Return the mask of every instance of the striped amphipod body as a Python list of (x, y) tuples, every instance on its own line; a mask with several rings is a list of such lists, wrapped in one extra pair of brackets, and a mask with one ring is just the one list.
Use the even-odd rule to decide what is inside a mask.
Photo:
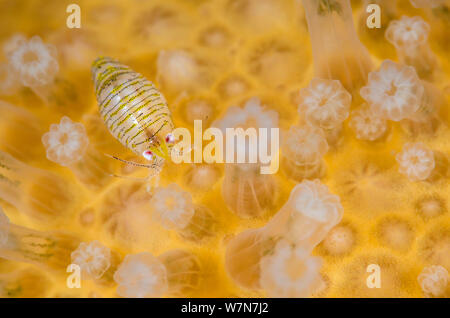
[(168, 159), (174, 142), (172, 133), (173, 127), (170, 110), (164, 97), (156, 88), (154, 84), (127, 66), (107, 57), (99, 57), (92, 64), (92, 75), (100, 113), (111, 134), (125, 146), (139, 156), (153, 162), (149, 167), (159, 167), (164, 159)]

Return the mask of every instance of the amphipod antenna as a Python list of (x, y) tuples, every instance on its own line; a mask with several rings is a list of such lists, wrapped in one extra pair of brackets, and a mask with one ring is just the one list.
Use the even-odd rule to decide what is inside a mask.
[(158, 175), (161, 170), (162, 163), (164, 162), (164, 159), (161, 159), (161, 160), (151, 164), (143, 164), (131, 161), (128, 161), (109, 154), (103, 154), (106, 156), (112, 159), (114, 159), (129, 165), (151, 169), (154, 173), (151, 173), (148, 177), (142, 178), (133, 177), (116, 175), (117, 174), (110, 174), (110, 176), (119, 178), (126, 179), (141, 181), (148, 180), (155, 177), (157, 175)]
[(135, 166), (148, 168), (151, 169), (155, 169), (158, 167), (160, 167), (162, 162), (155, 163), (151, 164), (145, 164), (139, 163), (132, 161), (128, 161), (109, 154), (103, 154), (106, 156), (112, 159), (114, 159), (123, 162), (123, 163)]

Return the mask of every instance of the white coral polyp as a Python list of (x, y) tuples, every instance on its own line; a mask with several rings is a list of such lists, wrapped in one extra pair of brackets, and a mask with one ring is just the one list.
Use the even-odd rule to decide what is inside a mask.
[(414, 49), (418, 46), (427, 43), (428, 37), (430, 30), (430, 26), (420, 17), (411, 17), (403, 16), (400, 20), (396, 20), (392, 21), (386, 31), (386, 37), (389, 42), (396, 46), (396, 48), (403, 50)]
[(399, 172), (405, 175), (412, 181), (418, 181), (425, 180), (430, 176), (432, 172), (435, 167), (435, 160), (433, 151), (425, 147), (423, 143), (417, 142), (419, 143), (408, 143), (404, 145), (402, 152), (396, 155), (396, 159), (399, 164)]
[(309, 297), (322, 286), (322, 282), (320, 271), (323, 262), (320, 258), (310, 256), (306, 250), (300, 248), (296, 248), (282, 239), (276, 246), (273, 254), (265, 256), (261, 259), (260, 268), (261, 272), (260, 279), (260, 285), (266, 291), (270, 297)]
[(158, 56), (157, 65), (158, 72), (167, 83), (174, 88), (179, 89), (186, 88), (194, 84), (199, 77), (199, 67), (196, 61), (188, 52), (181, 50), (168, 50), (166, 51), (161, 51)]
[(5, 56), (8, 57), (18, 48), (26, 42), (26, 36), (21, 33), (16, 33), (6, 40), (3, 45), (2, 49)]
[[(306, 180), (296, 186), (293, 192), (295, 196), (295, 212), (321, 223), (325, 223), (334, 225), (340, 222), (343, 212), (343, 208), (340, 202), (339, 196), (330, 193), (328, 187), (316, 179), (312, 181)], [(295, 214), (291, 217), (295, 218)]]
[(365, 140), (373, 141), (382, 137), (386, 133), (387, 129), (387, 121), (379, 116), (371, 109), (367, 107), (362, 108), (351, 112), (351, 117), (349, 125), (354, 131), (358, 139)]
[(410, 66), (401, 65), (386, 59), (382, 64), (379, 70), (369, 73), (369, 78), (367, 86), (363, 87), (360, 92), (361, 96), (365, 99), (374, 112), (383, 118), (395, 121), (399, 121), (411, 117), (420, 108), (424, 92), (424, 87), (419, 78), (414, 68)]
[(309, 86), (300, 90), (300, 101), (298, 109), (300, 116), (304, 116), (309, 123), (324, 129), (331, 129), (339, 127), (348, 116), (352, 97), (350, 93), (349, 94), (338, 80), (318, 79), (313, 79)]
[(155, 190), (150, 203), (154, 213), (153, 216), (161, 225), (167, 229), (183, 229), (190, 223), (195, 211), (191, 196), (188, 192), (183, 191), (180, 187), (175, 184), (171, 184), (166, 187), (160, 187)]
[(105, 272), (107, 271), (110, 266), (111, 262), (111, 257), (110, 248), (103, 246), (99, 241), (93, 241), (89, 243), (82, 242), (75, 251), (74, 250), (71, 254), (72, 263), (79, 265), (81, 269), (83, 274), (88, 278), (98, 279), (102, 277)]
[(434, 266), (429, 266), (424, 268), (418, 277), (418, 281), (423, 291), (427, 296), (431, 295), (437, 297), (442, 296), (445, 292), (447, 288), (450, 277), (448, 271), (444, 267), (440, 266), (432, 265)]
[(220, 119), (214, 122), (212, 126), (219, 128), (226, 134), (226, 128), (250, 128), (248, 127), (257, 128), (273, 128), (278, 126), (278, 112), (271, 110), (266, 110), (258, 97), (253, 97), (248, 100), (243, 108), (235, 106), (228, 108), (226, 114)]
[(145, 297), (161, 297), (168, 291), (167, 272), (166, 268), (160, 260), (149, 253), (138, 253), (140, 254), (127, 255), (114, 275), (114, 280), (118, 285), (117, 290), (117, 294), (122, 297), (144, 298)]
[(37, 87), (49, 84), (53, 81), (56, 75), (59, 70), (59, 66), (56, 57), (56, 50), (52, 45), (44, 44), (39, 36), (34, 36), (28, 41), (19, 42), (15, 50), (9, 54), (9, 60), (13, 70), (17, 73), (20, 80), (24, 86)]
[(19, 80), (18, 80), (17, 76), (10, 65), (10, 64), (5, 63), (1, 63), (0, 66), (0, 94), (5, 95), (11, 95), (15, 93), (20, 86)]
[[(255, 128), (257, 136), (259, 133), (259, 128), (267, 128), (267, 140), (266, 144), (269, 149), (271, 141), (271, 135), (270, 128), (276, 128), (278, 125), (278, 113), (273, 110), (267, 110), (265, 106), (261, 105), (261, 100), (257, 97), (251, 97), (246, 103), (243, 108), (235, 106), (227, 108), (227, 111), (223, 117), (213, 122), (211, 126), (219, 128), (225, 136), (227, 128), (241, 128), (245, 130), (249, 128)], [(249, 153), (250, 149), (249, 143), (247, 141), (245, 144), (237, 142), (235, 151), (247, 154)], [(226, 141), (224, 145), (225, 148)]]
[(68, 117), (64, 116), (61, 120), (59, 124), (52, 124), (50, 127), (50, 131), (44, 134), (42, 138), (42, 141), (46, 149), (47, 159), (64, 166), (68, 166), (77, 162), (82, 159), (89, 144), (89, 140), (85, 128), (83, 124), (74, 122)]
[(322, 159), (329, 149), (328, 144), (324, 135), (320, 129), (315, 127), (309, 126), (298, 127), (292, 126), (283, 140), (283, 148), (284, 156), (292, 160), (298, 164), (303, 164), (316, 163)]

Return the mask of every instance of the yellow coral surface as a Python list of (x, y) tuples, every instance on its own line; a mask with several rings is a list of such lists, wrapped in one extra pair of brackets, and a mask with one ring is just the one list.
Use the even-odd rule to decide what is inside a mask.
[[(14, 34), (23, 33), (28, 39), (37, 34), (44, 42), (56, 46), (59, 71), (51, 88), (33, 88), (22, 86), (14, 94), (0, 96), (1, 101), (30, 113), (30, 118), (12, 123), (0, 112), (0, 148), (29, 166), (56, 173), (71, 190), (70, 201), (48, 220), (27, 213), (5, 201), (0, 202), (11, 223), (42, 232), (62, 231), (75, 237), (78, 242), (98, 241), (120, 255), (149, 252), (156, 256), (180, 247), (198, 256), (202, 273), (198, 287), (181, 295), (191, 297), (262, 297), (266, 295), (263, 290), (247, 290), (234, 283), (225, 270), (225, 253), (227, 242), (235, 235), (247, 229), (262, 227), (283, 206), (295, 184), (281, 168), (276, 175), (276, 201), (262, 215), (255, 218), (241, 218), (226, 207), (222, 193), (224, 166), (219, 164), (204, 173), (212, 180), (192, 176), (194, 165), (169, 163), (161, 170), (160, 185), (176, 183), (192, 194), (193, 203), (207, 207), (211, 212), (205, 222), (213, 215), (214, 225), (206, 224), (211, 233), (202, 241), (191, 240), (156, 223), (144, 203), (145, 183), (110, 176), (98, 183), (100, 177), (77, 179), (76, 168), (61, 166), (47, 159), (40, 137), (64, 116), (84, 124), (98, 165), (113, 173), (135, 177), (144, 177), (148, 170), (123, 165), (101, 154), (111, 154), (131, 160), (139, 160), (110, 135), (99, 116), (90, 70), (93, 60), (99, 56), (111, 56), (153, 81), (166, 98), (176, 127), (185, 127), (193, 131), (192, 119), (202, 119), (205, 126), (222, 117), (230, 106), (240, 106), (256, 95), (267, 108), (278, 112), (280, 129), (285, 130), (299, 122), (298, 94), (314, 77), (313, 56), (303, 7), (298, 0), (159, 0), (145, 1), (93, 0), (77, 1), (81, 9), (81, 29), (69, 29), (66, 25), (68, 1), (51, 0), (0, 0), (0, 43), (6, 43)], [(399, 123), (390, 121), (386, 137), (376, 141), (359, 141), (345, 119), (341, 141), (331, 146), (324, 158), (326, 171), (321, 181), (340, 197), (344, 210), (342, 222), (311, 253), (324, 259), (321, 270), (326, 286), (316, 297), (425, 297), (417, 278), (425, 266), (439, 265), (450, 271), (450, 184), (448, 175), (437, 180), (413, 182), (399, 172), (395, 156), (407, 142), (422, 142), (435, 152), (450, 156), (450, 57), (449, 53), (450, 15), (437, 19), (434, 11), (414, 8), (407, 0), (399, 0), (393, 19), (398, 19), (403, 15), (423, 17), (431, 26), (430, 44), (440, 63), (431, 82), (445, 94), (445, 104), (439, 115), (441, 123), (432, 133), (419, 134)], [(56, 271), (50, 262), (18, 262), (0, 258), (0, 296), (5, 297), (117, 297), (116, 284), (82, 280), (82, 288), (68, 289), (65, 268)], [(386, 59), (397, 61), (396, 49), (376, 30), (367, 29), (364, 1), (352, 1), (354, 23), (363, 44), (368, 48), (376, 68)], [(172, 71), (159, 65), (174, 52), (184, 52), (189, 58), (186, 73), (175, 73), (179, 78), (174, 84)], [(381, 269), (381, 288), (367, 288), (368, 264), (378, 264)], [(26, 195), (49, 204), (55, 199), (54, 194), (25, 186)], [(353, 99), (352, 110), (363, 103), (357, 92)], [(52, 179), (37, 181), (54, 186)], [(8, 60), (5, 53), (1, 58), (2, 63)], [(48, 98), (38, 96), (37, 89)]]

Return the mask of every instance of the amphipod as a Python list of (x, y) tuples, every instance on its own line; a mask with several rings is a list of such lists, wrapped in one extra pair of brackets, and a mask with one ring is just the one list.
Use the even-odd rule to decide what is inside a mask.
[(129, 164), (150, 168), (154, 174), (158, 174), (164, 161), (170, 157), (170, 152), (174, 143), (172, 132), (174, 128), (170, 111), (164, 97), (157, 89), (153, 83), (127, 66), (107, 57), (99, 57), (92, 63), (92, 76), (95, 88), (95, 92), (101, 116), (111, 134), (125, 146), (139, 156), (143, 156), (151, 164), (143, 164), (127, 161), (111, 156), (113, 158)]

